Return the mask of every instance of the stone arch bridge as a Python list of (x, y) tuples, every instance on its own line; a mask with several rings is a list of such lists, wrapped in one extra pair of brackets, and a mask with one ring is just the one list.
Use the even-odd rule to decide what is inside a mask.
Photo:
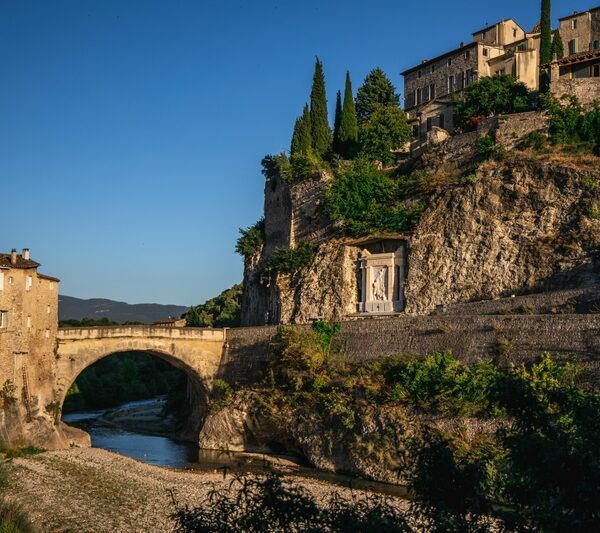
[(61, 406), (69, 389), (79, 375), (87, 368), (104, 357), (126, 351), (137, 351), (149, 353), (165, 360), (186, 372), (189, 378), (206, 392), (211, 388), (212, 382), (220, 372), (224, 353), (226, 332), (222, 329), (175, 328), (150, 326), (121, 326), (117, 327), (59, 329), (57, 335), (56, 368), (56, 386), (57, 400)]

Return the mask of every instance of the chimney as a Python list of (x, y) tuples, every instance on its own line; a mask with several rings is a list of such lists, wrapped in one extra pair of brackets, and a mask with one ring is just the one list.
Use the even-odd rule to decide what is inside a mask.
[(11, 252), (11, 264), (16, 265), (17, 263), (17, 253), (16, 249), (13, 248)]
[(463, 42), (460, 43), (460, 48), (464, 47), (465, 45), (465, 43)]
[(30, 251), (28, 248), (24, 248), (22, 252), (22, 256), (24, 260), (30, 260)]

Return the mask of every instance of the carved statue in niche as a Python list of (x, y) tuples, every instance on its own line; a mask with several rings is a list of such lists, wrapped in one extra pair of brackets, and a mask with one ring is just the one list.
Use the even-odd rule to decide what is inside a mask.
[(375, 301), (387, 301), (387, 274), (388, 266), (380, 266), (375, 272), (372, 284), (372, 299)]

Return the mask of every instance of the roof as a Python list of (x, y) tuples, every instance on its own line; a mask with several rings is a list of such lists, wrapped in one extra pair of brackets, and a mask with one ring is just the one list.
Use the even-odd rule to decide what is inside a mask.
[(600, 59), (600, 50), (593, 50), (589, 51), (585, 51), (574, 54), (567, 56), (560, 60), (558, 60), (558, 65), (565, 65), (582, 62), (595, 59)]
[(36, 268), (41, 265), (35, 261), (23, 259), (22, 254), (17, 254), (17, 261), (15, 265), (11, 261), (11, 253), (0, 253), (0, 267), (5, 267), (21, 269), (31, 269)]
[(425, 67), (431, 64), (447, 57), (455, 55), (461, 51), (462, 51), (476, 47), (480, 44), (476, 42), (472, 42), (451, 51), (443, 54), (432, 59), (424, 61), (418, 65), (410, 68), (400, 73), (402, 76)]
[(50, 276), (44, 274), (38, 273), (38, 277), (44, 279), (51, 281), (58, 282), (60, 282), (60, 279)]
[(508, 18), (495, 23), (488, 26), (482, 29), (472, 33), (473, 36), (483, 32), (485, 32), (494, 28), (500, 24), (503, 23), (507, 22), (511, 22), (515, 23), (518, 27), (524, 31), (526, 31), (512, 18)]
[(567, 20), (571, 18), (575, 17), (588, 13), (594, 12), (600, 10), (600, 6), (596, 6), (598, 7), (591, 8), (585, 11), (577, 12), (571, 13), (573, 14), (557, 19), (560, 21)]

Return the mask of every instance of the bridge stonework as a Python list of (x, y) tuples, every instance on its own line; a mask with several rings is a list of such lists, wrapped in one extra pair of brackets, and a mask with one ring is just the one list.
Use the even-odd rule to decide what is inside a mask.
[(56, 371), (56, 389), (58, 402), (62, 405), (67, 391), (80, 373), (95, 362), (111, 354), (128, 351), (140, 351), (150, 353), (167, 361), (186, 372), (188, 376), (209, 390), (220, 368), (225, 340), (225, 331), (221, 329), (176, 328), (145, 326), (120, 326), (122, 327), (60, 329), (57, 334)]

